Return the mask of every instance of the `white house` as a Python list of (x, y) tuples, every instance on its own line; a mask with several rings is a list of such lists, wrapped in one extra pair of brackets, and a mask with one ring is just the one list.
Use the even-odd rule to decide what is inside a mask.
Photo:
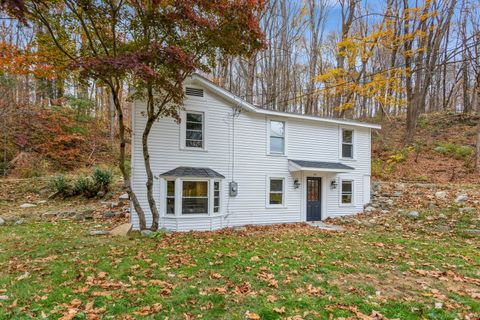
[[(170, 118), (163, 118), (153, 126), (149, 140), (152, 170), (155, 176), (154, 193), (160, 214), (160, 227), (178, 231), (199, 230), (214, 230), (219, 228), (252, 224), (264, 224), (287, 223), (322, 220), (329, 217), (355, 214), (362, 211), (364, 205), (370, 201), (371, 141), (371, 130), (381, 128), (377, 125), (353, 121), (332, 119), (266, 110), (250, 104), (199, 75), (193, 75), (185, 85), (186, 97), (180, 125)], [(132, 186), (147, 216), (147, 227), (152, 222), (146, 195), (146, 177), (143, 160), (141, 138), (146, 119), (144, 115), (145, 103), (136, 100), (133, 115), (132, 160)], [(135, 229), (139, 227), (137, 215), (132, 207), (131, 219)]]

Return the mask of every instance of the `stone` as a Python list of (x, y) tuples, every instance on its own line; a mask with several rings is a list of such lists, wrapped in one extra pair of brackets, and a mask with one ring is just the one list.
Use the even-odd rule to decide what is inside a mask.
[(119, 196), (119, 200), (124, 201), (129, 200), (129, 196), (128, 193), (125, 193)]
[(462, 213), (469, 214), (473, 214), (477, 212), (477, 210), (475, 208), (471, 207), (461, 207), (463, 208), (459, 208), (459, 212)]
[(41, 215), (41, 218), (44, 219), (52, 219), (57, 217), (57, 212), (53, 212), (53, 211), (51, 212), (46, 212)]
[(468, 199), (468, 195), (466, 194), (460, 194), (460, 196), (459, 194), (455, 200), (455, 203), (463, 203), (467, 201)]
[(465, 229), (464, 231), (468, 233), (479, 233), (480, 235), (480, 229)]
[(431, 216), (427, 216), (426, 219), (426, 220), (431, 221), (435, 220), (435, 217), (430, 215)]
[(103, 190), (97, 192), (97, 197), (102, 198), (106, 195), (105, 191), (101, 191)]
[(436, 204), (432, 202), (429, 202), (428, 204), (428, 208), (429, 210), (433, 210), (437, 208)]
[(439, 191), (435, 193), (435, 198), (441, 200), (445, 200), (447, 195), (445, 191)]
[(110, 208), (115, 208), (119, 206), (120, 205), (119, 202), (111, 202), (110, 204)]
[(145, 230), (141, 230), (141, 232), (140, 232), (142, 236), (146, 237), (150, 237), (153, 236), (154, 232), (150, 230), (146, 229)]
[(76, 213), (74, 217), (74, 220), (82, 220), (93, 219), (93, 216), (94, 210), (90, 208), (86, 208), (80, 212)]
[(37, 201), (37, 204), (43, 204), (47, 203), (47, 200), (41, 200)]
[(233, 230), (236, 231), (246, 231), (247, 229), (246, 227), (242, 226), (237, 226), (233, 227)]
[(376, 220), (375, 219), (371, 219), (367, 221), (371, 224), (376, 224)]
[(371, 206), (367, 206), (364, 211), (369, 213), (375, 211), (375, 208)]
[(442, 302), (435, 302), (435, 309), (442, 309), (443, 307), (443, 306)]
[(0, 301), (5, 301), (9, 300), (9, 296), (5, 295), (0, 295)]
[(110, 231), (110, 234), (114, 236), (127, 236), (130, 232), (132, 229), (132, 224), (130, 223), (126, 223), (116, 227)]
[(27, 208), (32, 208), (38, 206), (35, 204), (27, 203), (23, 203), (25, 204), (20, 205), (20, 208), (26, 209)]
[(110, 234), (110, 232), (106, 230), (91, 230), (89, 233), (89, 235), (93, 236), (106, 235)]
[(57, 217), (61, 219), (66, 219), (74, 217), (77, 213), (78, 212), (72, 211), (63, 211), (65, 212), (61, 212), (57, 213)]
[(394, 204), (394, 200), (392, 199), (388, 199), (387, 201), (386, 199), (386, 204), (389, 206), (393, 206)]
[(16, 225), (21, 225), (25, 223), (26, 222), (22, 219), (20, 219), (16, 221), (15, 224)]
[(405, 189), (406, 187), (404, 183), (399, 183), (395, 184), (395, 190), (400, 191), (406, 190)]
[(383, 214), (387, 214), (391, 211), (387, 210), (382, 210), (381, 213)]
[(419, 214), (417, 211), (411, 211), (408, 213), (408, 217), (415, 219), (418, 219), (420, 215)]
[(441, 219), (447, 219), (447, 216), (444, 214), (440, 214), (438, 217)]
[(104, 218), (114, 218), (118, 217), (123, 216), (123, 213), (116, 212), (112, 211), (108, 211), (103, 214)]
[(1, 217), (0, 218), (0, 226), (1, 226), (5, 224), (5, 220)]

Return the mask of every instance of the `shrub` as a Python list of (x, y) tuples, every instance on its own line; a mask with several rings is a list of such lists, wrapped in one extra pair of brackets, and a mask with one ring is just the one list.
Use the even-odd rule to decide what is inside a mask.
[(433, 148), (435, 152), (447, 155), (450, 155), (458, 159), (464, 159), (464, 160), (470, 157), (474, 154), (474, 149), (468, 146), (459, 145), (452, 143), (448, 142), (446, 143), (438, 143), (437, 147)]
[(94, 182), (98, 189), (107, 192), (112, 181), (112, 177), (113, 177), (111, 169), (103, 169), (99, 167), (95, 167), (92, 173), (92, 177), (94, 181)]
[(73, 189), (75, 194), (78, 195), (83, 195), (88, 198), (94, 197), (97, 194), (99, 190), (98, 186), (95, 183), (92, 179), (92, 178), (84, 176), (81, 176), (76, 179), (74, 183)]
[(56, 193), (61, 194), (65, 194), (69, 188), (69, 184), (67, 180), (64, 175), (57, 175), (52, 178), (49, 183), (50, 188)]

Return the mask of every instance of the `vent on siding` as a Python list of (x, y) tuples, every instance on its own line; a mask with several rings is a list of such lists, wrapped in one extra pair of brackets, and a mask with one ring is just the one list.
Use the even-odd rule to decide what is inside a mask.
[(186, 95), (199, 97), (203, 97), (204, 96), (204, 92), (203, 89), (194, 88), (190, 87), (186, 87)]

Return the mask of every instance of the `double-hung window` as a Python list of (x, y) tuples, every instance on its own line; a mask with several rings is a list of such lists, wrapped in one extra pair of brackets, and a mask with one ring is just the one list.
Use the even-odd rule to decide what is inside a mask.
[(166, 204), (166, 213), (169, 214), (174, 214), (175, 212), (175, 181), (173, 180), (169, 180), (168, 182), (167, 180), (167, 185)]
[(220, 182), (218, 181), (214, 181), (214, 204), (213, 211), (214, 213), (218, 213), (220, 209)]
[(182, 214), (208, 214), (209, 210), (208, 209), (208, 181), (183, 181), (182, 192)]
[(204, 133), (205, 129), (204, 122), (204, 113), (200, 112), (192, 112), (188, 111), (186, 114), (185, 129), (186, 127), (185, 136), (185, 147), (190, 148), (196, 148), (200, 149), (204, 148)]
[(284, 203), (284, 179), (278, 178), (270, 178), (269, 181), (269, 197), (268, 201), (269, 205), (283, 205)]
[(353, 204), (353, 181), (351, 180), (342, 180), (341, 185), (341, 203), (344, 204)]
[(285, 155), (285, 122), (279, 121), (275, 121), (271, 120), (269, 128), (269, 137), (270, 141), (269, 142), (270, 148), (269, 153), (274, 154)]
[(353, 134), (354, 134), (353, 130), (342, 129), (342, 158), (354, 159), (353, 158)]

